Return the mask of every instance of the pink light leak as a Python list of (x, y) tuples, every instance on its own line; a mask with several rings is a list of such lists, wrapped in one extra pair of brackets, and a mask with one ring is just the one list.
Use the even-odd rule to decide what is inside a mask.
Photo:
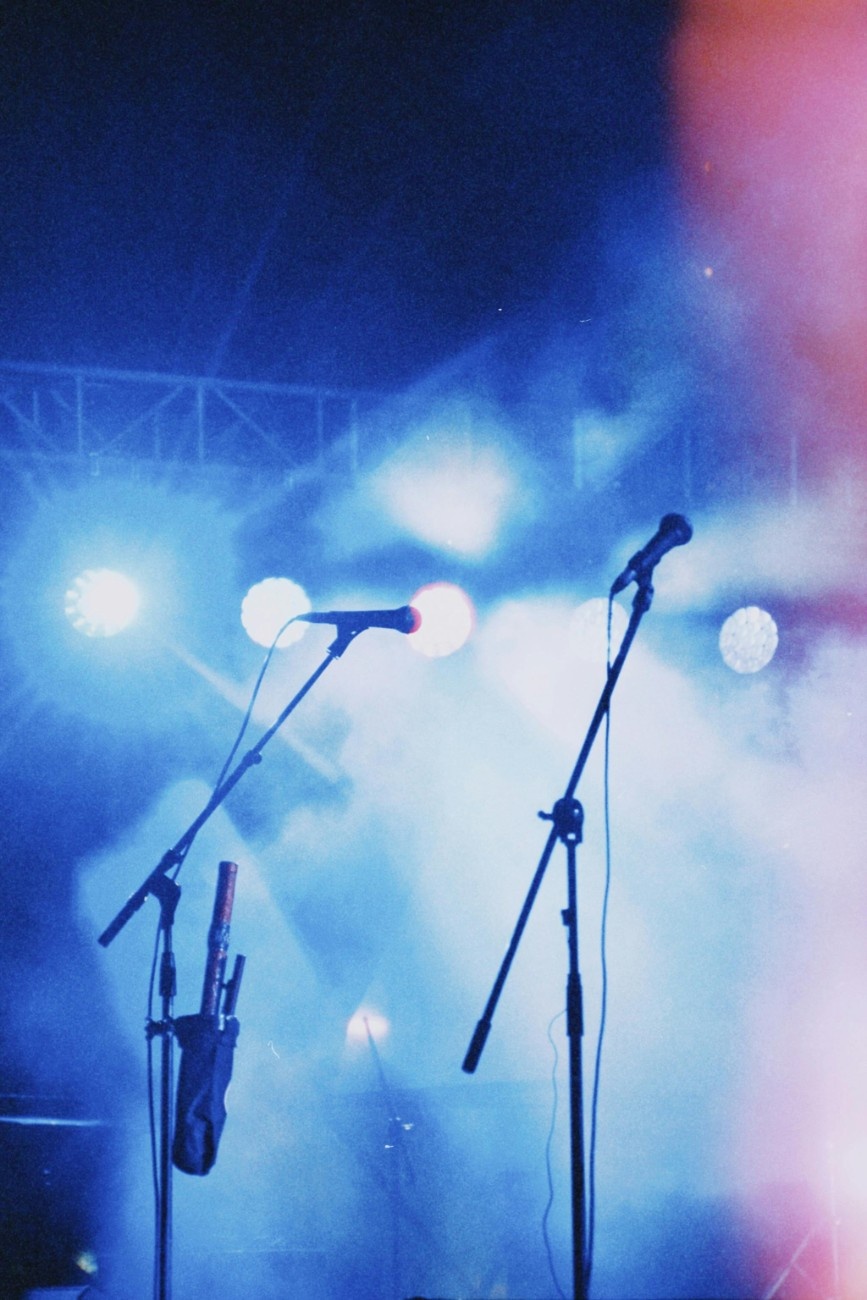
[(670, 57), (683, 206), (690, 237), (711, 291), (737, 311), (746, 328), (740, 346), (755, 350), (758, 383), (772, 387), (767, 416), (775, 437), (798, 434), (804, 468), (826, 471), (830, 460), (867, 452), (867, 134), (867, 16), (858, 0), (686, 0)]
[[(821, 480), (845, 470), (856, 481), (867, 467), (867, 12), (859, 0), (685, 0), (671, 50), (671, 79), (684, 225), (706, 287), (708, 325), (753, 362), (755, 383), (765, 399), (765, 436), (797, 440), (801, 471)], [(809, 1300), (819, 1294), (867, 1297), (867, 820), (864, 815), (865, 765), (861, 744), (816, 746), (793, 705), (800, 761), (789, 770), (795, 788), (781, 792), (791, 830), (790, 878), (776, 881), (788, 915), (768, 938), (766, 958), (743, 1007), (743, 1079), (732, 1139), (733, 1175), (756, 1196), (757, 1214), (781, 1217), (792, 1226), (792, 1251), (800, 1242), (799, 1196), (819, 1219), (817, 1236), (802, 1259), (823, 1274), (819, 1280), (792, 1273), (780, 1294), (787, 1300)], [(861, 718), (863, 689), (852, 682), (853, 716)], [(864, 654), (853, 623), (850, 645), (857, 664)], [(839, 1215), (838, 1262), (831, 1251), (835, 1215)], [(787, 1260), (767, 1258), (768, 1281)]]

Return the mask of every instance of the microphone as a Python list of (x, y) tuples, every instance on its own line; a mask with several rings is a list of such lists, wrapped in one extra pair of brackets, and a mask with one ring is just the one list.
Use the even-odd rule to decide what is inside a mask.
[[(234, 1011), (245, 958), (237, 956), (233, 978), (227, 986), (223, 983), (228, 950), (230, 923), (238, 867), (234, 862), (221, 861), (219, 867), (212, 921), (208, 935), (208, 950), (200, 1014), (178, 1017), (174, 1022), (174, 1031), (181, 1048), (181, 1061), (178, 1079), (172, 1157), (175, 1167), (189, 1174), (206, 1175), (215, 1162), (226, 1117), (225, 1097), (231, 1079), (234, 1052), (240, 1028)], [(227, 996), (222, 1015), (218, 1013), (224, 988)]]
[(611, 588), (611, 595), (615, 595), (636, 580), (639, 584), (648, 579), (654, 567), (669, 550), (678, 545), (686, 544), (691, 538), (693, 533), (691, 525), (683, 516), (676, 514), (667, 514), (662, 519), (656, 533), (642, 549), (632, 556), (624, 570), (615, 580)]
[(414, 632), (421, 626), (421, 616), (418, 610), (408, 605), (396, 609), (386, 610), (310, 612), (296, 616), (296, 620), (317, 623), (333, 624), (343, 631), (354, 635), (370, 627), (388, 628), (406, 634)]
[(234, 862), (222, 861), (219, 865), (219, 869), (212, 920), (208, 936), (208, 954), (205, 971), (200, 1014), (204, 1016), (214, 1016), (218, 1013), (228, 952), (230, 923), (234, 897), (235, 882), (238, 868)]

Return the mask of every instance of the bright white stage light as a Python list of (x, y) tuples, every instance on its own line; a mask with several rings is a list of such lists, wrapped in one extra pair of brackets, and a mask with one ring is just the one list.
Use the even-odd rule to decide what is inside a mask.
[(380, 1042), (386, 1038), (390, 1030), (390, 1021), (380, 1013), (372, 1010), (359, 1009), (347, 1023), (346, 1036), (348, 1043), (367, 1043), (371, 1037), (375, 1042)]
[(65, 613), (75, 630), (89, 637), (111, 637), (126, 629), (134, 620), (140, 607), (140, 595), (134, 583), (122, 573), (108, 569), (87, 569), (77, 576), (65, 594)]
[(377, 496), (392, 519), (411, 535), (439, 548), (477, 559), (487, 554), (496, 543), (517, 493), (515, 477), (501, 452), (493, 447), (465, 448), (443, 434), (441, 444), (435, 446), (429, 441), (406, 448), (378, 472), (374, 485)]
[[(292, 618), (311, 611), (311, 603), (306, 593), (300, 585), (287, 578), (272, 577), (263, 580), (251, 587), (242, 601), (241, 612), (241, 621), (249, 637), (258, 645), (270, 648), (281, 628)], [(284, 648), (299, 640), (307, 629), (307, 623), (294, 623), (281, 634), (276, 647)]]
[(428, 585), (420, 589), (409, 603), (416, 609), (421, 617), (420, 626), (408, 640), (414, 650), (428, 657), (442, 657), (452, 654), (462, 647), (471, 635), (475, 622), (475, 612), (471, 601), (464, 591), (456, 585), (443, 582)]
[(774, 620), (770, 614), (755, 605), (738, 609), (724, 621), (720, 632), (719, 644), (722, 657), (727, 666), (739, 673), (753, 673), (761, 670), (772, 660), (778, 644), (778, 630)]

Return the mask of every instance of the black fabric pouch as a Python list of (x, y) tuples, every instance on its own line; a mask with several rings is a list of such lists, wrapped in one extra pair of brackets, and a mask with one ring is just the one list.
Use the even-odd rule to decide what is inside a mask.
[(182, 1052), (177, 1094), (176, 1119), (172, 1151), (173, 1162), (177, 1168), (189, 1174), (204, 1175), (213, 1167), (226, 1118), (225, 1097), (232, 1073), (234, 1050), (239, 1031), (239, 1023), (235, 1017), (228, 1017), (222, 1029), (214, 1016), (191, 1015), (177, 1018), (173, 1025)]

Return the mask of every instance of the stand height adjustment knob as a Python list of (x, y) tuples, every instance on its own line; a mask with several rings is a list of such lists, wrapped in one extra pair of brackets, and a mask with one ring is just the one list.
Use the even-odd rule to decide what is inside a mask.
[(582, 805), (577, 800), (569, 798), (562, 798), (555, 803), (552, 813), (541, 811), (537, 814), (540, 819), (552, 822), (559, 839), (565, 844), (571, 843), (576, 844), (582, 841), (584, 815)]

